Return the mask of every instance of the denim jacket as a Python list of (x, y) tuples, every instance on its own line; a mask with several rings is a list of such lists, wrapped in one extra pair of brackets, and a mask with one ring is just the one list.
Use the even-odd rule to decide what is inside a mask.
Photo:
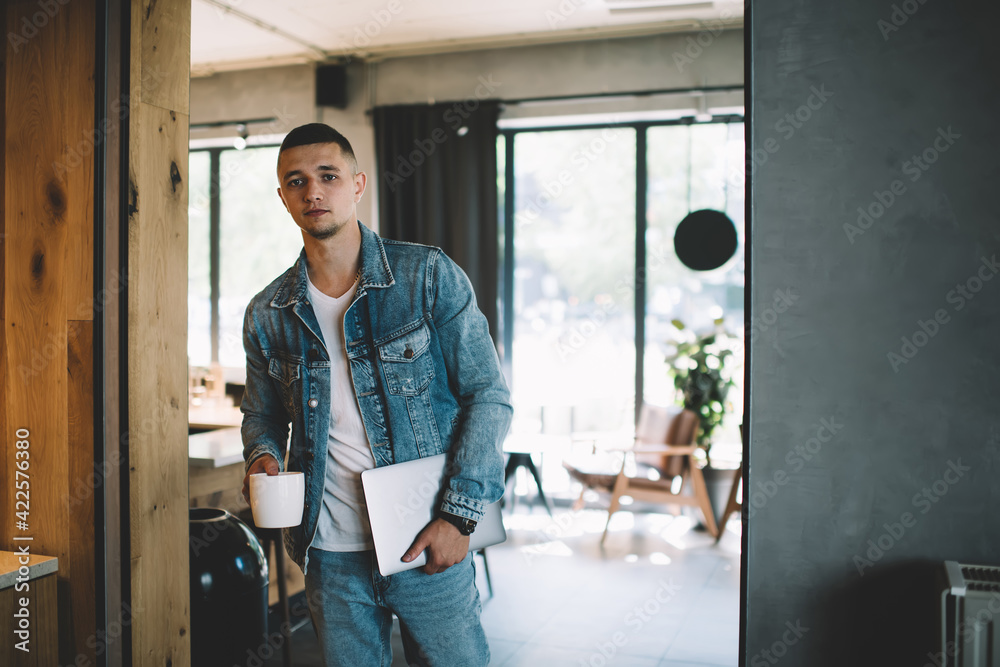
[[(512, 416), (510, 397), (483, 314), (479, 311), (470, 282), (462, 270), (438, 248), (382, 239), (361, 223), (361, 270), (356, 294), (344, 317), (345, 342), (355, 394), (376, 467), (449, 452), (446, 478), (439, 509), (479, 521), (487, 505), (498, 500), (504, 491), (502, 443)], [(245, 314), (243, 336), (247, 360), (246, 391), (242, 402), (244, 457), (247, 469), (260, 456), (270, 453), (284, 470), (304, 472), (306, 493), (302, 524), (283, 530), (288, 555), (305, 571), (307, 550), (315, 534), (324, 491), (330, 418), (330, 358), (308, 296), (305, 249), (292, 267), (251, 300)], [(291, 424), (287, 464), (283, 461)]]

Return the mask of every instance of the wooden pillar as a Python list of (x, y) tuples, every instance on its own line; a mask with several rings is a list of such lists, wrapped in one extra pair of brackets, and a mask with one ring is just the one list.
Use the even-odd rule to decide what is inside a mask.
[[(94, 457), (92, 388), (93, 276), (93, 154), (97, 138), (94, 131), (95, 0), (57, 2), (7, 2), (4, 10), (3, 135), (0, 163), (3, 175), (2, 236), (0, 240), (0, 399), (0, 549), (28, 546), (32, 553), (58, 557), (59, 660), (94, 657), (92, 642), (96, 633), (93, 490)], [(30, 498), (25, 519), (16, 515), (15, 482), (26, 482)], [(16, 452), (28, 451), (26, 477), (17, 478)], [(28, 449), (16, 449), (16, 440), (28, 441)], [(7, 620), (2, 641), (9, 640)]]
[[(187, 401), (186, 378), (187, 172), (190, 0), (18, 0), (6, 2), (0, 16), (5, 41), (0, 53), (0, 409), (0, 550), (28, 544), (32, 553), (57, 557), (59, 664), (118, 665), (190, 665), (187, 524)], [(30, 509), (23, 520), (16, 513), (17, 441), (28, 441)], [(94, 117), (98, 98), (113, 100), (103, 118)], [(11, 638), (7, 620), (0, 620), (0, 647)], [(126, 22), (103, 31), (104, 18), (113, 14)], [(115, 47), (103, 52), (106, 35)], [(126, 275), (115, 274), (120, 258)]]
[(127, 363), (129, 439), (127, 443), (131, 582), (130, 595), (136, 614), (132, 627), (132, 664), (181, 666), (190, 664), (189, 600), (187, 422), (187, 250), (190, 0), (133, 0), (131, 9), (128, 219), (128, 288)]

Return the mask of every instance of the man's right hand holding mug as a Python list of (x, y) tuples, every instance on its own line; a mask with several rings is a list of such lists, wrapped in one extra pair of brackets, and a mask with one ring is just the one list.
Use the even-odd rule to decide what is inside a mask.
[(279, 464), (275, 458), (268, 454), (258, 457), (248, 469), (243, 482), (242, 493), (246, 503), (250, 505), (249, 486), (250, 475), (264, 473), (270, 476), (275, 476), (279, 474), (280, 470)]

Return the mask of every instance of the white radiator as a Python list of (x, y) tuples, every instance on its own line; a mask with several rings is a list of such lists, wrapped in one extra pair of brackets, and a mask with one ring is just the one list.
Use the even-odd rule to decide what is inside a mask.
[(1000, 667), (1000, 567), (962, 564), (955, 561), (944, 561), (944, 583), (941, 595), (941, 649), (936, 655), (928, 655), (929, 660), (924, 667)]

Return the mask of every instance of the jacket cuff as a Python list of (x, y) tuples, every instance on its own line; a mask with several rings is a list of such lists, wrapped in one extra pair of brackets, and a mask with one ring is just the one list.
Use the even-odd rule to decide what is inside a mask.
[(439, 510), (450, 514), (473, 520), (477, 522), (481, 521), (485, 512), (486, 503), (458, 494), (450, 490), (445, 490)]
[(259, 445), (254, 449), (246, 460), (245, 467), (245, 472), (249, 470), (249, 469), (255, 461), (265, 455), (271, 455), (277, 461), (279, 468), (279, 472), (284, 472), (284, 464), (283, 457), (276, 455), (275, 450), (267, 445)]

